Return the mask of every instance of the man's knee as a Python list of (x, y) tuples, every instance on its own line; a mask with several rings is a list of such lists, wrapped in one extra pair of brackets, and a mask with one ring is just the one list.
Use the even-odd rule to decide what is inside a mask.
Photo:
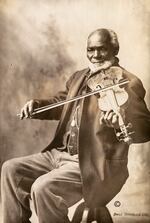
[(44, 196), (45, 191), (46, 189), (45, 185), (41, 179), (41, 177), (39, 177), (39, 179), (38, 177), (32, 185), (31, 190), (31, 197), (34, 197), (37, 196), (35, 197)]
[(43, 176), (45, 175), (41, 176), (35, 180), (36, 181), (32, 184), (31, 191), (31, 197), (42, 197), (47, 196), (48, 193), (50, 197), (53, 193), (54, 195), (56, 191), (55, 191), (57, 187), (55, 183), (56, 183), (54, 179), (52, 178), (54, 177), (47, 176)]
[(7, 161), (6, 161), (3, 163), (1, 172), (2, 174), (2, 178), (5, 177), (14, 176), (18, 171), (20, 167), (18, 160), (19, 159), (13, 158), (15, 159), (11, 159)]

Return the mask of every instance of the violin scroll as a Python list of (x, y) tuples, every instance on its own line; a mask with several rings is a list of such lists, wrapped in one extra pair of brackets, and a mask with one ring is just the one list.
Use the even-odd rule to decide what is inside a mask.
[(123, 141), (129, 145), (132, 143), (132, 139), (131, 135), (135, 133), (133, 132), (131, 132), (130, 129), (132, 128), (132, 124), (130, 123), (126, 124), (128, 125), (124, 125), (120, 126), (120, 131), (116, 132), (116, 136), (119, 141), (122, 142)]

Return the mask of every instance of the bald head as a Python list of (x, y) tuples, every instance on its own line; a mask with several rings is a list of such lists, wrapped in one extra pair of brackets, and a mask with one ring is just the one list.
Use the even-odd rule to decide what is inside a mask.
[(99, 29), (95, 31), (90, 34), (88, 38), (88, 41), (97, 41), (99, 39), (104, 42), (104, 41), (109, 42), (110, 42), (110, 36), (108, 30), (104, 29)]

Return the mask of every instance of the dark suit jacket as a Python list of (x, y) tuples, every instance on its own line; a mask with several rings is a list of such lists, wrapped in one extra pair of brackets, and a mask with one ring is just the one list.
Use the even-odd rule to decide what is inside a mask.
[[(99, 120), (101, 113), (100, 109), (98, 108), (96, 95), (84, 99), (83, 104), (82, 115), (80, 127), (78, 151), (79, 153), (79, 161), (83, 185), (83, 193), (86, 204), (91, 207), (101, 206), (105, 205), (120, 191), (128, 176), (127, 162), (128, 146), (125, 142), (119, 142), (116, 138), (113, 128), (110, 128), (103, 125), (100, 125)], [(128, 72), (122, 68), (124, 77), (129, 79), (130, 81), (126, 88), (129, 96), (128, 105), (125, 111), (126, 117), (126, 121), (132, 123), (135, 133), (133, 136), (133, 143), (142, 143), (150, 140), (150, 114), (144, 101), (145, 91), (141, 82), (136, 76)], [(72, 111), (73, 103), (71, 103), (64, 106), (56, 108), (35, 116), (35, 118), (44, 119), (51, 119), (60, 120), (53, 140), (43, 152), (55, 148), (61, 149), (66, 126), (69, 120)], [(47, 100), (41, 100), (41, 106), (57, 102), (62, 100), (71, 98), (81, 93), (80, 92), (89, 69), (84, 69), (73, 74), (67, 83), (66, 87), (66, 91), (57, 93), (58, 95)]]

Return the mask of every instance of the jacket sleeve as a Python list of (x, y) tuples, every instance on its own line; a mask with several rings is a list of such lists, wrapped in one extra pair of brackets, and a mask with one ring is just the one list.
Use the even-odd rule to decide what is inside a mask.
[(138, 78), (133, 78), (130, 83), (131, 92), (132, 91), (133, 91), (139, 99), (144, 100), (144, 99), (146, 92), (143, 86), (142, 81)]
[(131, 74), (129, 77), (128, 75), (128, 77), (130, 81), (126, 90), (127, 90), (129, 96), (129, 100), (128, 107), (126, 111), (126, 117), (129, 123), (130, 122), (132, 124), (134, 133), (132, 136), (134, 144), (135, 143), (141, 143), (146, 142), (150, 140), (150, 113), (144, 100), (145, 94), (146, 92), (140, 79), (136, 77), (137, 76)]
[[(55, 96), (53, 96), (48, 99), (36, 99), (38, 103), (38, 108), (49, 105), (60, 102), (61, 101), (66, 100), (70, 87), (72, 81), (75, 75), (75, 72), (69, 79), (66, 83), (66, 89), (63, 91), (58, 92)], [(33, 119), (48, 120), (58, 120), (60, 119), (63, 108), (63, 105), (43, 112), (37, 114), (33, 116)]]

